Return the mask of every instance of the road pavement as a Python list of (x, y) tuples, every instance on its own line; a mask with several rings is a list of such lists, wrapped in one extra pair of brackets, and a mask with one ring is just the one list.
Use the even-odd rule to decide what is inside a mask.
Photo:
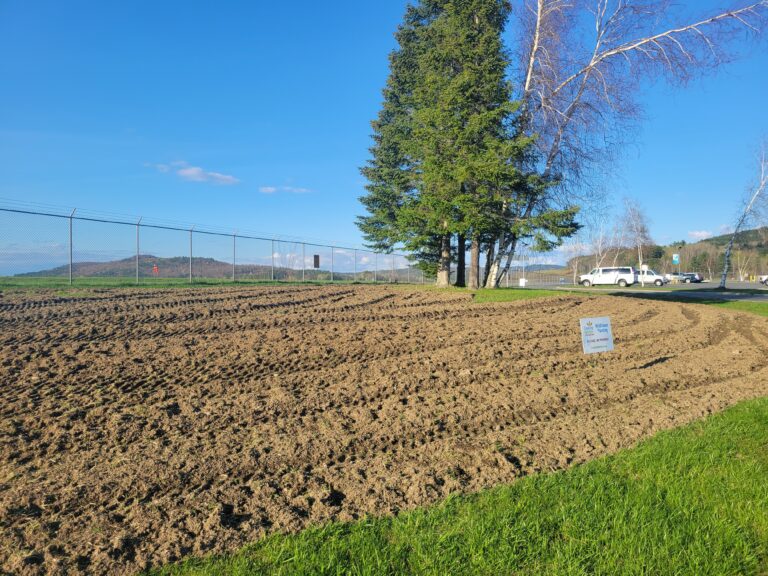
[(553, 288), (574, 291), (581, 291), (593, 293), (616, 293), (639, 294), (650, 297), (658, 295), (660, 297), (671, 296), (695, 299), (706, 299), (736, 301), (768, 302), (768, 288), (755, 282), (738, 282), (732, 281), (727, 283), (727, 291), (716, 291), (718, 284), (714, 282), (710, 283), (705, 282), (694, 284), (673, 285), (669, 284), (662, 287), (649, 286), (643, 287), (638, 284), (626, 288), (610, 287), (594, 287), (586, 288), (578, 286), (560, 284), (555, 286), (543, 284), (529, 284), (529, 288)]

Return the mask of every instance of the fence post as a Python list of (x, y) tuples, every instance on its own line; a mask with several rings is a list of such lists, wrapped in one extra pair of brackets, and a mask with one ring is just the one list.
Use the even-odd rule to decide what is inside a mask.
[(271, 281), (274, 282), (275, 278), (274, 261), (274, 257), (275, 253), (274, 248), (274, 239), (272, 239), (271, 244)]
[(69, 285), (71, 286), (73, 282), (73, 218), (76, 211), (76, 208), (72, 210), (69, 219)]
[(392, 272), (390, 280), (390, 283), (394, 283), (395, 281), (395, 256), (393, 253), (392, 258)]
[(305, 282), (305, 270), (306, 266), (305, 249), (305, 243), (302, 242), (302, 283)]
[(378, 259), (378, 253), (374, 253), (375, 255), (374, 275), (373, 279), (374, 285), (377, 281), (377, 267), (378, 267), (377, 263)]
[(140, 225), (141, 219), (140, 217), (136, 225), (136, 251), (135, 274), (135, 282), (138, 286), (139, 282), (139, 265), (140, 243)]
[(410, 284), (410, 273), (411, 267), (410, 262), (407, 262), (406, 260), (407, 272), (407, 283)]
[(192, 283), (193, 274), (192, 269), (193, 247), (193, 231), (194, 227), (189, 230), (189, 283)]
[(354, 281), (357, 282), (357, 249), (354, 249), (353, 254), (354, 277)]
[(233, 256), (232, 275), (232, 279), (233, 283), (236, 282), (236, 230), (233, 236)]
[(334, 248), (335, 247), (331, 246), (331, 281), (333, 284), (334, 280)]

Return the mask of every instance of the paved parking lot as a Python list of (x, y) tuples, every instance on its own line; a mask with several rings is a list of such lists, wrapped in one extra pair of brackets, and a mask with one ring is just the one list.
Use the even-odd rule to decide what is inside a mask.
[(735, 300), (761, 302), (768, 302), (768, 288), (756, 282), (744, 282), (728, 281), (726, 292), (716, 291), (719, 282), (704, 282), (696, 284), (668, 284), (663, 287), (634, 285), (626, 288), (610, 287), (597, 287), (585, 288), (568, 284), (553, 285), (537, 284), (528, 284), (532, 288), (553, 288), (600, 293), (609, 292), (634, 293), (642, 293), (650, 296), (654, 294), (663, 295), (673, 294), (677, 296), (701, 299)]

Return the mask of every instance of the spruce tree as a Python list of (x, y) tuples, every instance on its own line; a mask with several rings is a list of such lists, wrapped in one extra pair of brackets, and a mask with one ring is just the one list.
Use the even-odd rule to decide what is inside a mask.
[(361, 199), (368, 213), (357, 220), (369, 246), (390, 251), (397, 243), (415, 254), (425, 265), (436, 268), (438, 285), (448, 285), (453, 254), (451, 243), (452, 237), (467, 238), (471, 244), (470, 287), (479, 287), (479, 259), (481, 244), (492, 245), (499, 235), (535, 236), (542, 246), (573, 231), (573, 212), (548, 210), (536, 203), (551, 184), (532, 170), (533, 139), (525, 136), (516, 124), (517, 104), (511, 101), (512, 89), (505, 77), (508, 61), (501, 38), (510, 7), (506, 0), (424, 0), (409, 9), (397, 35), (399, 47), (390, 58), (390, 72), (381, 112), (374, 124), (374, 143), (371, 160), (362, 171), (368, 181), (368, 194)]
[(398, 47), (390, 56), (390, 74), (383, 92), (384, 101), (377, 119), (372, 122), (374, 145), (370, 148), (371, 158), (361, 172), (368, 182), (366, 186), (367, 194), (359, 198), (368, 213), (357, 218), (357, 224), (363, 234), (366, 244), (375, 250), (389, 252), (403, 239), (398, 222), (398, 214), (407, 196), (414, 194), (418, 188), (418, 175), (414, 173), (415, 162), (407, 153), (408, 143), (412, 136), (412, 91), (418, 80), (416, 76), (418, 72), (417, 59), (424, 46), (421, 35), (425, 26), (434, 15), (434, 9), (426, 4), (408, 7), (403, 22), (396, 35)]

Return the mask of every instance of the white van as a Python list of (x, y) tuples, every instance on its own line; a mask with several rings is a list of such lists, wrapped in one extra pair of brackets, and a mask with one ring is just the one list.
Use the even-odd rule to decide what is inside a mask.
[(586, 287), (593, 285), (617, 285), (621, 287), (625, 287), (635, 283), (636, 271), (631, 267), (602, 267), (593, 269), (590, 273), (579, 276), (579, 283)]

